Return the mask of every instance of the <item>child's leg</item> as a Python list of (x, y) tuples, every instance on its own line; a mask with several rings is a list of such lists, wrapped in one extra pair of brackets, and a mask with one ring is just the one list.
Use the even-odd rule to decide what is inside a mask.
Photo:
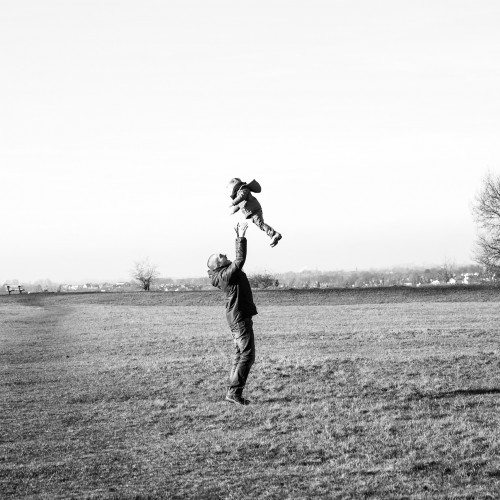
[(273, 238), (274, 236), (277, 232), (270, 226), (264, 222), (263, 215), (263, 213), (264, 212), (260, 211), (255, 213), (252, 217), (252, 221), (263, 231), (270, 237)]

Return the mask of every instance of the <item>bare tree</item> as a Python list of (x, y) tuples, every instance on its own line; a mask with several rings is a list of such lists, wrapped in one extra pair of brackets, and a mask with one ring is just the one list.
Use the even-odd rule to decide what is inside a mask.
[(479, 233), (475, 251), (475, 260), (480, 264), (485, 267), (486, 271), (492, 274), (494, 278), (500, 278), (500, 176), (494, 176), (489, 172), (483, 180), (482, 186), (476, 197), (473, 209), (474, 218), (479, 228)]
[(440, 281), (444, 283), (448, 283), (455, 275), (455, 270), (454, 272), (455, 265), (450, 262), (449, 262), (446, 258), (444, 263), (440, 268), (438, 274)]
[(135, 262), (134, 267), (132, 271), (132, 277), (139, 282), (141, 288), (145, 291), (150, 291), (150, 286), (159, 275), (156, 265), (150, 263), (149, 259), (144, 259), (143, 261)]

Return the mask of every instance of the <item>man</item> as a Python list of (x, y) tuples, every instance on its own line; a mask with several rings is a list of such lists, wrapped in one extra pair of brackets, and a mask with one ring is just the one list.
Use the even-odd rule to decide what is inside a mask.
[(245, 235), (248, 226), (247, 222), (240, 226), (239, 222), (235, 227), (236, 235), (236, 258), (232, 263), (225, 254), (212, 254), (209, 258), (207, 264), (209, 269), (208, 273), (213, 286), (222, 290), (226, 297), (226, 317), (233, 336), (235, 347), (235, 353), (234, 362), (230, 373), (229, 386), (226, 396), (226, 400), (232, 403), (243, 405), (248, 405), (249, 401), (242, 396), (248, 375), (255, 359), (255, 348), (252, 318), (257, 312), (248, 278), (242, 269), (246, 259), (247, 242)]

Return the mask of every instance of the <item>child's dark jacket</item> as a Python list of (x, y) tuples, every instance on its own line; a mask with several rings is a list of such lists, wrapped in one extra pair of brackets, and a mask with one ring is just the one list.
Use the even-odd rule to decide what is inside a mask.
[(259, 202), (252, 194), (252, 192), (258, 193), (261, 192), (261, 185), (255, 180), (253, 180), (249, 183), (241, 182), (234, 185), (230, 196), (233, 200), (232, 203), (234, 212), (240, 210), (245, 218), (251, 218), (253, 215), (262, 210), (262, 208)]

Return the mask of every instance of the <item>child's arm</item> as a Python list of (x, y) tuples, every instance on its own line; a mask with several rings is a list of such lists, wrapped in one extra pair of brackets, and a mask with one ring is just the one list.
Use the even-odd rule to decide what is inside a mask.
[(239, 210), (240, 210), (240, 207), (238, 206), (231, 206), (230, 211), (230, 213), (231, 215), (235, 213)]
[(250, 195), (250, 190), (247, 188), (243, 188), (238, 191), (238, 195), (233, 199), (232, 204), (233, 206), (237, 205), (243, 201), (244, 200), (248, 199), (249, 193)]

